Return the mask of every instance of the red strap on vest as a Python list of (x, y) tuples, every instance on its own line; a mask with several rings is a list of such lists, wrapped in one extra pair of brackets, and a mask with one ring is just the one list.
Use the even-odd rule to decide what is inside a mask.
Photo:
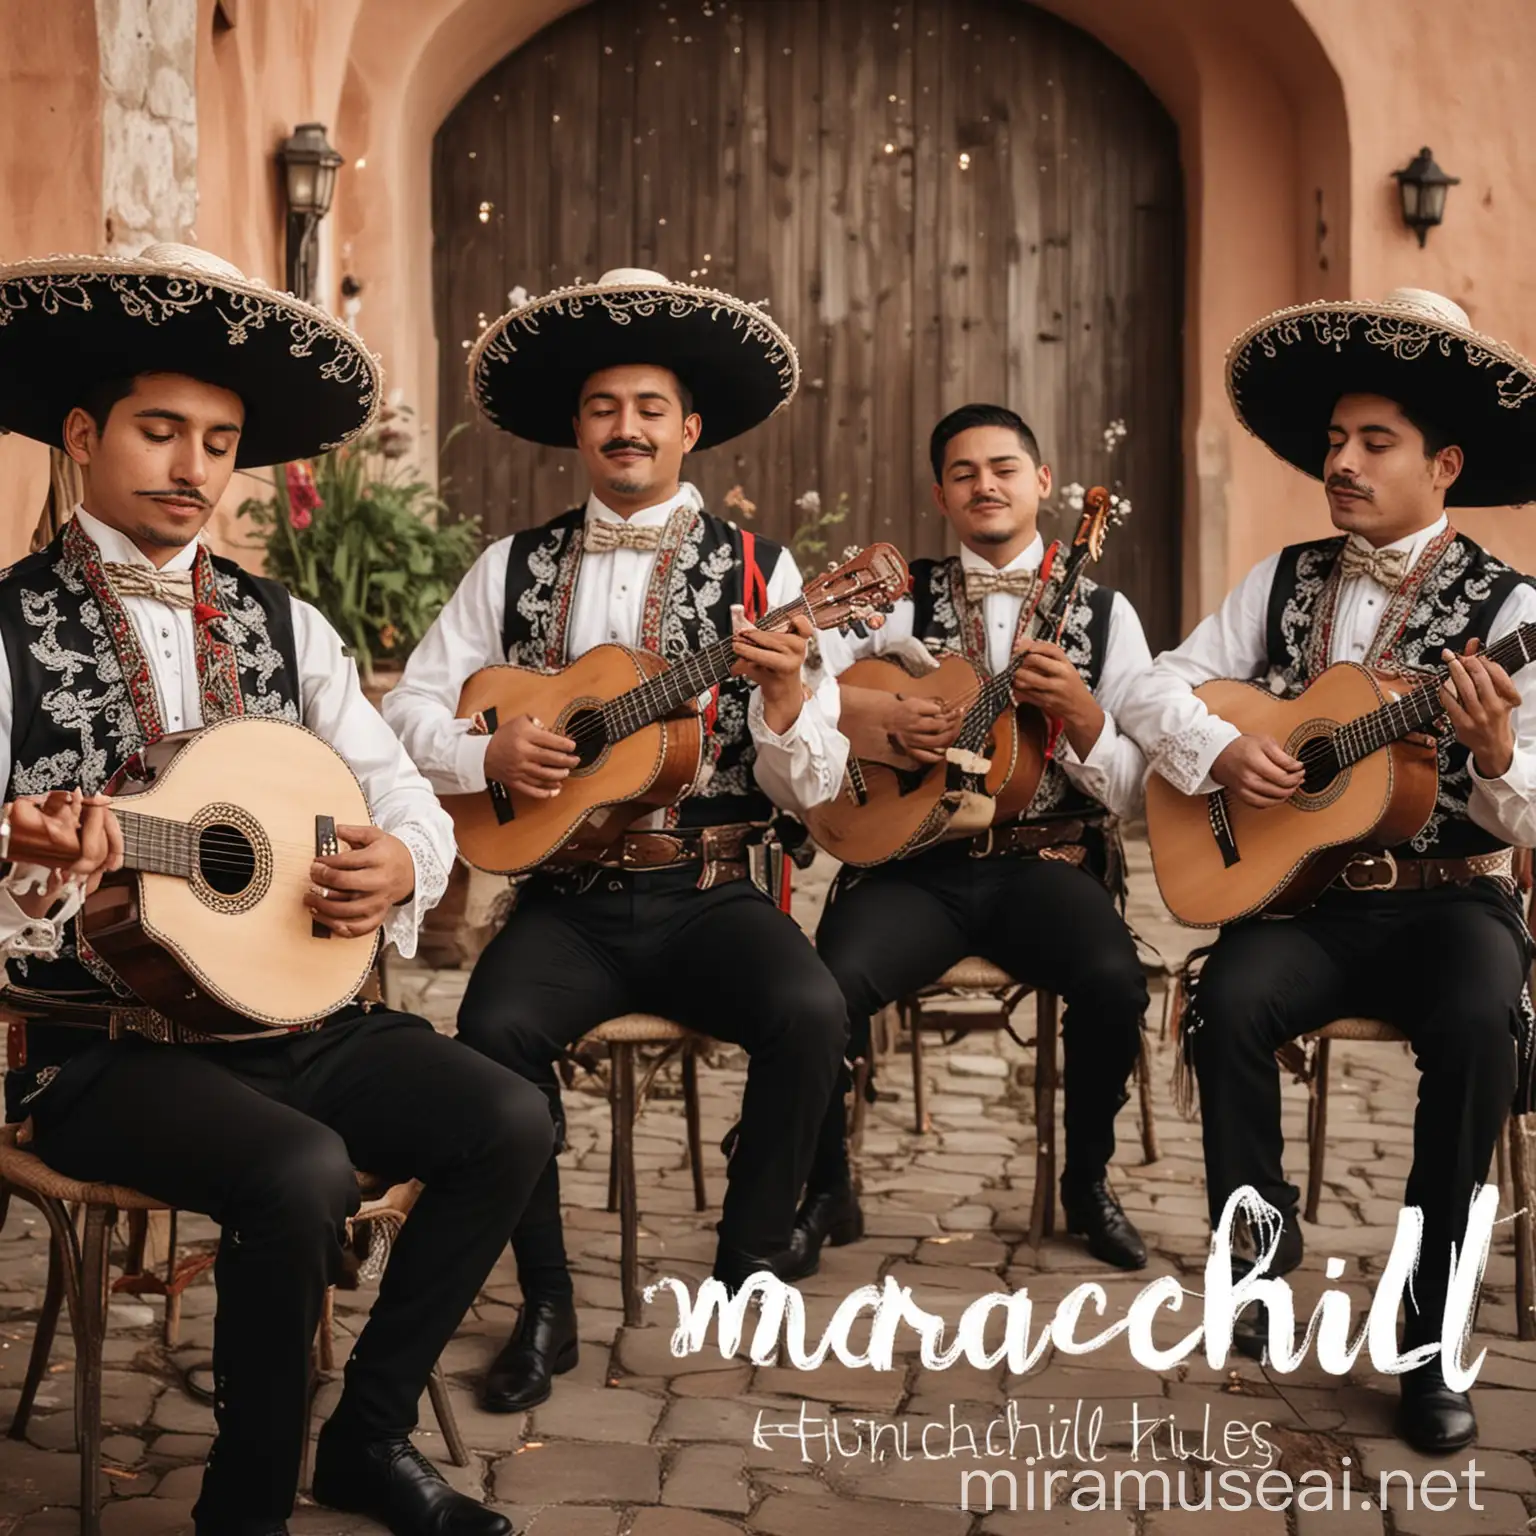
[(767, 589), (765, 579), (755, 557), (755, 534), (744, 529), (741, 534), (743, 567), (743, 610), (748, 621), (754, 624), (767, 613)]

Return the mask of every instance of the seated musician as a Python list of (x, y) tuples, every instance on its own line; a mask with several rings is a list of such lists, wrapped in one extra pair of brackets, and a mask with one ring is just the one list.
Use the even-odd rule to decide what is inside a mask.
[[(930, 438), (935, 502), (963, 545), (959, 557), (912, 561), (912, 594), (862, 642), (822, 636), (822, 653), (837, 671), (859, 656), (891, 654), (913, 646), (962, 653), (989, 674), (1016, 664), (1013, 698), (1062, 722), (1054, 751), (1026, 816), (976, 837), (957, 839), (864, 871), (845, 866), (819, 928), (816, 945), (848, 1001), (853, 1055), (867, 1053), (870, 1017), (883, 1006), (931, 982), (964, 956), (981, 955), (1018, 979), (1053, 990), (1064, 998), (1065, 1156), (1061, 1193), (1067, 1222), (1100, 1261), (1129, 1270), (1146, 1264), (1145, 1245), (1107, 1183), (1116, 1119), (1138, 1052), (1148, 993), (1136, 948), (1115, 904), (1117, 841), (1103, 823), (1138, 808), (1144, 767), (1140, 752), (1114, 723), (1125, 688), (1151, 661), (1138, 616), (1122, 594), (1083, 578), (1060, 644), (1026, 641), (1021, 632), (1044, 555), (1036, 517), (1053, 481), (1032, 432), (1015, 412), (996, 405), (968, 405), (942, 419)], [(914, 696), (843, 687), (840, 725), (859, 755), (877, 755), (890, 740), (919, 762), (938, 763), (960, 728), (963, 709)], [(825, 1118), (786, 1270), (809, 1274), (824, 1242), (852, 1241), (863, 1228), (848, 1166), (840, 1095)]]
[[(1536, 496), (1536, 369), (1505, 347), (1473, 332), (1462, 309), (1436, 294), (1403, 289), (1381, 304), (1322, 301), (1272, 315), (1249, 329), (1228, 354), (1229, 390), (1241, 422), (1279, 456), (1323, 483), (1336, 536), (1290, 545), (1259, 563), (1180, 647), (1161, 656), (1121, 717), (1158, 773), (1188, 795), (1224, 790), (1253, 808), (1283, 804), (1303, 785), (1303, 765), (1272, 738), (1241, 734), (1190, 693), (1214, 678), (1256, 679), (1282, 698), (1296, 697), (1331, 662), (1411, 674), (1448, 666), (1434, 810), (1419, 833), (1384, 858), (1361, 854), (1309, 909), (1284, 920), (1259, 916), (1225, 926), (1205, 963), (1185, 1017), (1185, 1039), (1200, 1085), (1209, 1204), (1214, 1222), (1234, 1189), (1251, 1184), (1285, 1219), (1271, 1274), (1293, 1269), (1303, 1257), (1297, 1189), (1284, 1178), (1277, 1047), (1344, 1015), (1380, 1018), (1408, 1034), (1421, 1075), (1406, 1203), (1423, 1209), (1425, 1237), (1403, 1327), (1404, 1350), (1439, 1340), (1453, 1243), (1462, 1240), (1474, 1187), (1482, 1182), (1516, 1090), (1518, 1038), (1530, 1060), (1526, 930), (1510, 872), (1510, 845), (1536, 843), (1536, 713), (1504, 669), (1474, 652), (1536, 617), (1533, 584), (1449, 524), (1446, 507), (1525, 503)], [(1423, 1452), (1450, 1453), (1476, 1438), (1470, 1398), (1446, 1387), (1438, 1355), (1402, 1376), (1398, 1432)]]
[[(355, 1169), (425, 1184), (349, 1362), (341, 1401), (321, 1433), (312, 1485), (317, 1502), (374, 1517), (398, 1536), (507, 1536), (509, 1521), (452, 1489), (409, 1440), (432, 1367), (497, 1259), (507, 1216), (524, 1202), (552, 1143), (549, 1116), (538, 1090), (413, 1017), (358, 1003), (302, 1030), (203, 1035), (142, 1005), (65, 917), (81, 892), (0, 892), (0, 939), (9, 955), (6, 1005), (29, 1020), (11, 1035), (6, 1118), (29, 1123), (38, 1155), (73, 1179), (117, 1182), (220, 1223), (214, 1348), (215, 1436), (194, 1514), (198, 1536), (271, 1536), (286, 1531), (300, 1476), (313, 1341), (359, 1197)], [(313, 607), (208, 551), (197, 540), (237, 466), (297, 459), (354, 436), (371, 422), (381, 380), (356, 338), (320, 311), (247, 280), (226, 263), (186, 246), (160, 245), (129, 262), (59, 258), (0, 271), (0, 426), (64, 449), (81, 469), (84, 498), (55, 541), (0, 578), (0, 773), (12, 801), (56, 790), (99, 792), (121, 766), (160, 737), (245, 713), (300, 722), (337, 749), (358, 777), (377, 825), (337, 827), (343, 850), (309, 863), (308, 918), (345, 937), (378, 930), (409, 955), (422, 917), (442, 893), (453, 851), (449, 819), (364, 695), (337, 634)], [(102, 838), (103, 806), (76, 802), (85, 841), (72, 873), (86, 884), (121, 859), (122, 841)], [(258, 952), (255, 972), (303, 960)]]
[[(412, 655), (384, 710), (413, 758), (441, 792), (484, 792), (490, 779), (530, 797), (556, 797), (576, 763), (575, 742), (529, 716), (501, 720), (488, 737), (454, 714), (466, 677), (492, 663), (555, 671), (606, 641), (646, 649), (674, 662), (731, 634), (734, 606), (756, 618), (802, 590), (791, 554), (705, 511), (694, 487), (680, 480), (686, 453), (745, 433), (790, 399), (797, 371), (792, 346), (766, 315), (746, 304), (643, 272), (619, 271), (574, 300), (561, 291), (507, 315), (484, 335), (470, 366), (476, 403), (495, 424), (525, 440), (578, 449), (592, 489), (585, 504), (490, 546)], [(647, 814), (593, 863), (561, 854), (521, 884), (514, 912), (476, 964), (459, 1016), (460, 1037), (544, 1088), (562, 1127), (556, 1060), (597, 1024), (632, 1010), (651, 1011), (746, 1048), (750, 1062), (713, 1273), (733, 1288), (787, 1245), (816, 1134), (844, 1052), (843, 999), (800, 929), (745, 875), (776, 803), (789, 809), (830, 797), (842, 772), (841, 739), (801, 683), (808, 628), (800, 618), (790, 633), (738, 632), (738, 671), (705, 706), (714, 771), (680, 805)], [(577, 1322), (561, 1224), (557, 1163), (552, 1156), (527, 1211), (509, 1202), (502, 1231), (511, 1236), (524, 1302), (515, 1332), (488, 1372), (481, 1398), (487, 1410), (510, 1412), (538, 1404), (577, 1359)]]

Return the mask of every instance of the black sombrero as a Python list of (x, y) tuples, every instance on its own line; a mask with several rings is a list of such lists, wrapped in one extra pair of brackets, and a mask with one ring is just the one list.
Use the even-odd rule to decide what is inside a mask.
[(187, 245), (156, 243), (131, 259), (59, 256), (0, 268), (0, 428), (59, 447), (64, 420), (85, 387), (108, 378), (151, 372), (177, 372), (229, 389), (240, 396), (247, 412), (236, 455), (237, 466), (268, 465), (308, 457), (349, 440), (370, 425), (379, 404), (382, 377), (377, 362), (351, 331), (321, 309), (248, 278), (219, 258)]
[(1272, 313), (1245, 331), (1227, 351), (1227, 390), (1238, 419), (1277, 455), (1314, 478), (1321, 478), (1332, 406), (1344, 393), (1371, 393), (1395, 400), (1445, 432), (1464, 450), (1465, 466), (1445, 498), (1449, 506), (1517, 506), (1536, 499), (1536, 366), (1509, 347), (1473, 329), (1465, 312), (1450, 299), (1422, 289), (1398, 289), (1379, 302), (1317, 301)]
[(788, 403), (798, 386), (798, 359), (788, 336), (759, 308), (719, 291), (673, 283), (657, 272), (617, 268), (591, 284), (558, 289), (502, 316), (481, 334), (469, 357), (470, 390), (477, 405), (493, 424), (523, 439), (550, 446), (573, 447), (572, 424), (581, 385), (596, 371), (629, 362), (670, 368), (691, 391), (703, 426), (697, 449), (709, 448), (745, 433)]

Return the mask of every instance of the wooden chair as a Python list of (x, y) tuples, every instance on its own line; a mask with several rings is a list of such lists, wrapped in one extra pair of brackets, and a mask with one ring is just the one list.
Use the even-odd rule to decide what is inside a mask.
[[(1316, 1222), (1325, 1173), (1332, 1041), (1341, 1040), (1407, 1044), (1407, 1036), (1392, 1025), (1376, 1019), (1350, 1017), (1336, 1020), (1305, 1037), (1301, 1052), (1280, 1052), (1282, 1061), (1306, 1085), (1308, 1093), (1307, 1131), (1309, 1166), (1303, 1215), (1308, 1222)], [(1523, 1341), (1536, 1339), (1536, 1169), (1536, 1154), (1531, 1143), (1536, 1135), (1536, 1116), (1510, 1115), (1498, 1147), (1497, 1166), (1501, 1198), (1513, 1208), (1515, 1235), (1517, 1336)]]
[[(0, 1228), (14, 1195), (37, 1207), (51, 1231), (49, 1270), (44, 1297), (21, 1394), (8, 1432), (11, 1439), (24, 1439), (39, 1385), (46, 1370), (61, 1307), (67, 1305), (75, 1352), (75, 1420), (80, 1459), (80, 1536), (100, 1536), (102, 1358), (106, 1327), (111, 1237), (119, 1212), (140, 1213), (170, 1209), (162, 1203), (125, 1186), (77, 1181), (58, 1173), (18, 1143), (19, 1126), (0, 1128)], [(439, 1368), (433, 1368), (432, 1401), (457, 1466), (468, 1464)], [(355, 1220), (402, 1221), (410, 1204), (401, 1207), (400, 1186), (362, 1207)], [(84, 1209), (79, 1232), (70, 1207)], [(135, 1241), (130, 1231), (130, 1270), (134, 1262)]]
[[(580, 1040), (572, 1053), (580, 1060), (601, 1045), (610, 1061), (609, 1092), (612, 1133), (610, 1153), (608, 1211), (619, 1213), (621, 1230), (621, 1284), (625, 1325), (637, 1326), (642, 1318), (638, 1277), (638, 1208), (634, 1137), (635, 1121), (661, 1066), (674, 1056), (680, 1057), (688, 1146), (696, 1210), (703, 1211), (707, 1203), (703, 1169), (701, 1116), (697, 1072), (698, 1054), (708, 1043), (708, 1038), (658, 1015), (631, 1013), (605, 1022)], [(638, 1053), (645, 1048), (660, 1048), (648, 1061), (643, 1078), (637, 1076)]]
[[(913, 1069), (915, 1130), (924, 1134), (931, 1128), (927, 1108), (923, 1035), (924, 1029), (951, 1030), (950, 1044), (977, 1029), (1003, 1029), (1013, 1034), (1011, 1017), (1018, 1004), (1033, 993), (1036, 999), (1036, 1031), (1032, 1039), (1019, 1039), (1019, 1043), (1036, 1049), (1035, 1092), (1036, 1162), (1030, 1233), (1031, 1244), (1054, 1234), (1056, 1170), (1056, 1091), (1059, 1084), (1059, 999), (1056, 994), (1021, 983), (984, 958), (972, 957), (959, 961), (934, 982), (898, 1001), (897, 1012), (910, 1037)], [(1145, 1163), (1153, 1163), (1160, 1156), (1151, 1096), (1150, 1046), (1143, 1031), (1136, 1069)], [(967, 995), (987, 1005), (980, 1011), (957, 1012), (952, 1003)]]

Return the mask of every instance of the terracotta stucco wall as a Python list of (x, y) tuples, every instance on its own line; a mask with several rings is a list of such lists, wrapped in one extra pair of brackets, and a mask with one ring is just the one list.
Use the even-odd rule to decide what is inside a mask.
[[(0, 263), (56, 252), (94, 252), (101, 246), (101, 105), (94, 0), (0, 0)], [(48, 460), (45, 448), (10, 436), (0, 437), (0, 561), (8, 562), (24, 551), (47, 494)]]
[[(1311, 535), (1327, 523), (1317, 486), (1278, 463), (1236, 427), (1226, 402), (1220, 362), (1229, 339), (1249, 320), (1291, 301), (1328, 294), (1376, 294), (1401, 283), (1442, 289), (1466, 305), (1478, 325), (1536, 352), (1536, 209), (1523, 194), (1536, 180), (1536, 117), (1528, 82), (1536, 76), (1536, 17), (1527, 0), (1481, 0), (1469, 8), (1410, 0), (1044, 0), (1048, 8), (1097, 36), (1141, 73), (1179, 124), (1189, 214), (1185, 353), (1172, 370), (1185, 402), (1185, 613), (1193, 621), (1245, 570), (1280, 540)], [(359, 329), (428, 429), (423, 446), (430, 467), (438, 348), (432, 325), (430, 144), (440, 120), (485, 69), (579, 0), (270, 0), (239, 6), (237, 27), (217, 33), (212, 0), (198, 0), (198, 240), (268, 280), (282, 281), (282, 207), (272, 151), (298, 121), (321, 120), (347, 160), (323, 243), (322, 298), (334, 307), (342, 271), (365, 283)], [(0, 249), (19, 255), (58, 246), (100, 247), (96, 43), (90, 2), (0, 1), (0, 80), (18, 83), (0, 98), (0, 123), (34, 123), (50, 106), (76, 124), (49, 152), (69, 159), (68, 185), (86, 196), (52, 200), (14, 132), (0, 144)], [(1451, 191), (1447, 222), (1423, 252), (1399, 222), (1390, 174), (1426, 142), (1464, 183)], [(1536, 567), (1536, 517), (1474, 513), (1460, 521), (1526, 568)], [(23, 532), (13, 472), (0, 485), (0, 537), (14, 554)], [(0, 468), (18, 461), (18, 445), (0, 443)]]

